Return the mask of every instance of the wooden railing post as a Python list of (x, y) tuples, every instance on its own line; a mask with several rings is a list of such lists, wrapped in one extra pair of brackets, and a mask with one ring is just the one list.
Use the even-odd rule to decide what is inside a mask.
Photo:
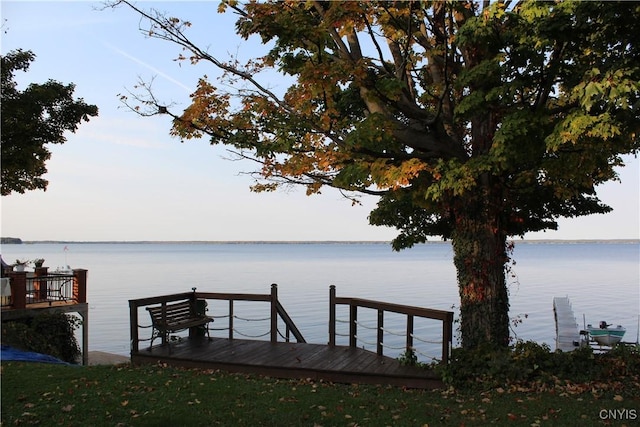
[(87, 274), (88, 270), (84, 269), (74, 269), (73, 272), (74, 277), (73, 290), (73, 297), (76, 303), (87, 303)]
[(271, 297), (270, 301), (271, 307), (271, 314), (270, 319), (271, 327), (270, 339), (272, 343), (276, 343), (278, 335), (277, 332), (277, 303), (278, 299), (277, 294), (277, 284), (271, 284)]
[(350, 344), (349, 342), (350, 347), (357, 347), (357, 303), (351, 300), (350, 305)]
[(48, 299), (47, 279), (37, 279), (43, 276), (47, 276), (48, 272), (48, 267), (35, 267), (34, 274), (35, 278), (34, 280), (35, 292), (37, 292), (37, 298), (43, 300)]
[(189, 302), (191, 306), (191, 310), (196, 313), (198, 308), (196, 303), (197, 299), (196, 288), (194, 287), (193, 286), (192, 291), (189, 296)]
[(129, 301), (130, 315), (130, 335), (131, 339), (130, 348), (132, 354), (139, 352), (139, 346), (138, 323), (138, 307), (135, 301)]
[(335, 285), (330, 285), (329, 312), (329, 341), (328, 346), (335, 346), (336, 334), (336, 306), (335, 302), (336, 294), (336, 289)]
[(233, 340), (234, 324), (234, 301), (233, 299), (229, 299), (229, 340)]
[(26, 298), (27, 272), (16, 272), (12, 271), (8, 273), (10, 280), (12, 303), (13, 309), (22, 309), (26, 308)]
[(377, 309), (377, 345), (376, 343), (377, 350), (377, 354), (382, 357), (383, 354), (383, 339), (384, 317), (384, 311), (381, 309)]
[(452, 346), (453, 330), (453, 313), (449, 312), (446, 316), (446, 320), (443, 320), (443, 331), (442, 354), (442, 363), (447, 365), (450, 355)]
[(88, 306), (86, 310), (80, 313), (82, 320), (82, 342), (83, 340), (82, 361), (83, 365), (86, 366), (89, 364), (89, 356), (88, 352), (89, 344), (89, 311)]
[(413, 352), (413, 338), (414, 320), (414, 316), (409, 314), (407, 316), (406, 339), (406, 351), (409, 355), (412, 350)]

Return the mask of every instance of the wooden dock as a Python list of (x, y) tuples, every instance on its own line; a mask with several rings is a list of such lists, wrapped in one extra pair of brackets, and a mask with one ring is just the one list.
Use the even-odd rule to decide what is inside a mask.
[[(414, 318), (424, 318), (440, 321), (442, 325), (440, 341), (428, 341), (415, 336), (415, 340), (439, 344), (442, 350), (440, 363), (448, 363), (452, 344), (453, 312), (394, 304), (356, 298), (337, 297), (334, 286), (330, 287), (329, 337), (327, 345), (307, 343), (302, 334), (278, 299), (276, 284), (272, 284), (270, 294), (249, 294), (196, 292), (195, 288), (190, 292), (130, 300), (131, 362), (136, 365), (163, 363), (176, 366), (215, 369), (238, 373), (248, 373), (273, 377), (320, 380), (334, 382), (391, 385), (412, 388), (440, 388), (444, 385), (434, 371), (415, 366), (402, 365), (398, 360), (384, 355), (384, 335), (391, 333), (384, 328), (385, 313), (392, 312), (406, 317), (405, 351), (415, 354), (414, 332)], [(177, 302), (189, 301), (193, 318), (205, 313), (210, 301), (221, 307), (228, 307), (227, 311), (211, 317), (216, 319), (215, 332), (225, 331), (229, 337), (208, 337), (210, 331), (187, 322), (185, 327), (163, 330), (163, 326), (181, 319), (173, 319), (170, 308)], [(253, 320), (237, 316), (238, 302), (265, 302), (270, 313), (268, 317), (252, 321), (268, 321), (267, 333), (259, 336), (269, 335), (269, 341), (250, 339), (236, 339), (238, 322)], [(358, 334), (358, 311), (373, 310), (376, 314), (376, 352), (359, 348)], [(336, 345), (336, 308), (339, 304), (347, 306), (349, 327), (348, 346)], [(143, 319), (150, 308), (158, 311), (162, 317), (150, 325)], [(149, 332), (142, 329), (153, 327), (152, 337), (160, 338), (161, 344), (149, 347)]]
[(568, 297), (554, 297), (553, 302), (553, 306), (556, 328), (556, 349), (566, 352), (575, 350), (580, 346), (581, 338), (573, 311)]
[(191, 337), (166, 345), (154, 346), (151, 350), (143, 349), (131, 353), (131, 362), (136, 365), (163, 363), (174, 366), (222, 370), (237, 373), (247, 373), (282, 378), (322, 380), (331, 382), (390, 385), (411, 388), (433, 389), (443, 387), (443, 383), (434, 372), (420, 367), (401, 365), (398, 360), (358, 348), (343, 346), (331, 346), (319, 344), (275, 342), (219, 338)]

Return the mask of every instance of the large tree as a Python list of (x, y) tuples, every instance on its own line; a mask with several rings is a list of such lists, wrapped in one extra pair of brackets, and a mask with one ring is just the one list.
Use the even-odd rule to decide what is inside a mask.
[(48, 181), (42, 177), (47, 171), (46, 162), (52, 156), (46, 144), (63, 144), (66, 140), (64, 133), (68, 131), (75, 132), (80, 121), (88, 121), (90, 116), (97, 116), (98, 108), (94, 105), (88, 105), (81, 99), (73, 100), (74, 84), (65, 85), (52, 79), (42, 84), (31, 83), (24, 91), (20, 91), (14, 79), (15, 71), (27, 71), (35, 56), (32, 52), (19, 49), (0, 57), (1, 63), (1, 195), (8, 195), (13, 192), (22, 193), (26, 191), (39, 189), (46, 190)]
[[(508, 297), (505, 274), (509, 259), (508, 237), (557, 227), (557, 218), (609, 212), (594, 192), (597, 185), (617, 178), (615, 167), (623, 165), (621, 155), (639, 152), (640, 56), (637, 39), (640, 29), (640, 2), (551, 2), (405, 1), (327, 2), (309, 1), (223, 2), (218, 9), (239, 14), (235, 29), (244, 39), (258, 34), (265, 47), (265, 54), (241, 65), (236, 58), (217, 58), (187, 36), (191, 22), (152, 10), (144, 10), (120, 0), (142, 16), (144, 35), (166, 40), (183, 47), (178, 59), (222, 70), (218, 84), (202, 76), (186, 110), (177, 112), (161, 102), (148, 84), (141, 84), (146, 91), (123, 96), (123, 101), (143, 115), (170, 114), (173, 121), (172, 134), (184, 139), (208, 137), (211, 143), (229, 145), (240, 156), (257, 162), (255, 191), (270, 191), (280, 185), (301, 184), (312, 194), (329, 185), (350, 194), (365, 193), (379, 196), (378, 206), (370, 213), (370, 223), (398, 228), (399, 234), (392, 244), (395, 249), (406, 248), (436, 235), (452, 240), (459, 285), (462, 343), (467, 349), (486, 342), (507, 346), (509, 338)], [(274, 69), (292, 82), (282, 93), (269, 88)]]

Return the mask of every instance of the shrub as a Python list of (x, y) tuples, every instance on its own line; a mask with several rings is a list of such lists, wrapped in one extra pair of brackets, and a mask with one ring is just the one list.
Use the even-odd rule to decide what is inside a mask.
[(573, 382), (607, 381), (626, 381), (640, 374), (640, 348), (621, 345), (605, 353), (595, 353), (591, 347), (583, 347), (571, 352), (551, 351), (548, 345), (529, 341), (519, 341), (511, 348), (498, 348), (487, 346), (469, 350), (453, 349), (449, 365), (437, 367), (445, 383), (456, 388), (481, 388), (485, 389), (513, 384), (534, 383), (552, 383), (558, 380)]
[(429, 365), (419, 361), (416, 353), (414, 349), (409, 349), (404, 352), (398, 356), (398, 360), (401, 366), (414, 366), (427, 369)]
[(80, 326), (81, 320), (74, 316), (61, 313), (48, 313), (38, 315), (32, 318), (13, 321), (2, 322), (2, 342), (22, 350), (35, 352), (50, 355), (70, 363), (76, 363), (81, 353), (74, 331)]

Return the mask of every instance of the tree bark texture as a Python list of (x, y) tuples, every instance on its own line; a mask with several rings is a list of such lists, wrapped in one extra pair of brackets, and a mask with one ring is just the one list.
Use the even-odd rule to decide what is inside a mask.
[(465, 203), (455, 210), (455, 224), (452, 236), (454, 252), (454, 263), (457, 270), (460, 298), (460, 325), (463, 348), (472, 348), (485, 344), (500, 346), (506, 346), (509, 342), (508, 294), (506, 284), (506, 264), (508, 260), (506, 236), (499, 225), (500, 219), (500, 203), (491, 203), (500, 199), (495, 196), (491, 197), (485, 192), (481, 192), (470, 204), (469, 199), (465, 198)]

